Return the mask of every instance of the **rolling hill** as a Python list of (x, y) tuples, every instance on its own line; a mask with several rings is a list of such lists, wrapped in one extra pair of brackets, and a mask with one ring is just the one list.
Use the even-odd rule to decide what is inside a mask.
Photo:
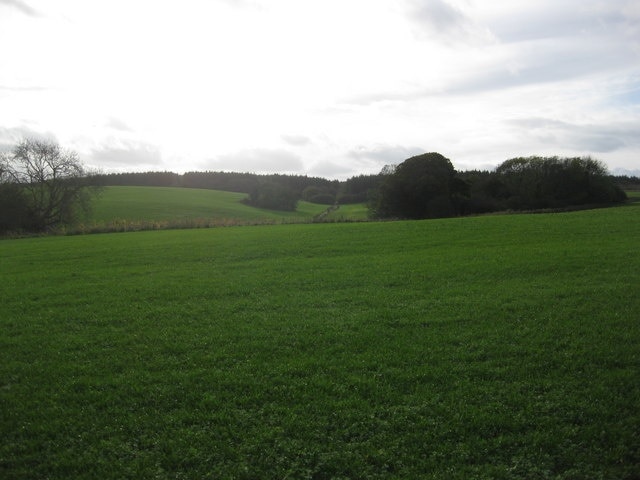
[(110, 186), (104, 188), (103, 192), (94, 202), (93, 209), (86, 225), (115, 227), (127, 223), (132, 229), (137, 225), (143, 227), (154, 224), (158, 226), (199, 226), (272, 223), (301, 223), (310, 221), (328, 207), (300, 201), (297, 210), (293, 212), (260, 209), (241, 203), (246, 194), (213, 190), (170, 187), (152, 187)]

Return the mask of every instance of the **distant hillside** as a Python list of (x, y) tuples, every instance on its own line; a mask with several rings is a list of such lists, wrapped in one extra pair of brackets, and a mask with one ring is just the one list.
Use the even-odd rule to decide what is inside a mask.
[(276, 185), (293, 193), (298, 198), (314, 203), (332, 205), (337, 201), (340, 205), (367, 202), (369, 191), (377, 186), (381, 175), (360, 175), (343, 182), (317, 177), (312, 177), (304, 175), (260, 174), (236, 172), (189, 172), (182, 174), (166, 172), (137, 172), (101, 174), (90, 177), (89, 182), (94, 185), (115, 186), (178, 187), (205, 189), (251, 194), (265, 184)]
[(155, 223), (160, 227), (174, 226), (209, 226), (219, 224), (282, 223), (309, 221), (325, 210), (326, 206), (300, 201), (295, 212), (284, 212), (254, 208), (241, 202), (247, 196), (242, 193), (226, 192), (214, 190), (172, 187), (152, 187), (108, 186), (94, 202), (93, 211), (87, 223), (91, 225), (117, 224), (127, 222), (134, 226)]
[(234, 172), (189, 172), (182, 174), (171, 172), (138, 172), (103, 174), (93, 176), (91, 182), (109, 186), (149, 186), (178, 187), (208, 189), (242, 193), (249, 193), (258, 186), (265, 181), (282, 185), (293, 190), (300, 196), (305, 188), (312, 186), (326, 188), (332, 186), (337, 189), (339, 182), (317, 177), (311, 177), (304, 175), (291, 175), (277, 174), (261, 175), (252, 173)]

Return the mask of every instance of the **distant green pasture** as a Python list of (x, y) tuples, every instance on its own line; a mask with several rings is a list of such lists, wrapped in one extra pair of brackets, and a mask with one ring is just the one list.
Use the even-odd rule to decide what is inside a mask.
[[(201, 479), (471, 479), (631, 479), (640, 477), (640, 259), (640, 203), (615, 208), (552, 214), (487, 216), (424, 221), (304, 224), (0, 240), (0, 478), (5, 479)], [(112, 206), (109, 215), (127, 213)]]
[(340, 205), (339, 208), (327, 215), (326, 220), (331, 221), (331, 220), (338, 221), (359, 221), (368, 219), (368, 209), (365, 203), (361, 203), (359, 204), (350, 204)]
[(145, 187), (111, 186), (105, 188), (100, 197), (95, 200), (91, 220), (96, 223), (107, 223), (115, 220), (140, 221), (177, 221), (191, 219), (232, 219), (242, 222), (306, 220), (323, 211), (327, 207), (300, 201), (296, 212), (287, 212), (259, 209), (240, 203), (247, 195), (242, 193), (226, 192), (213, 190), (166, 187)]
[(637, 201), (640, 200), (640, 191), (626, 191), (626, 193), (629, 199), (633, 201)]

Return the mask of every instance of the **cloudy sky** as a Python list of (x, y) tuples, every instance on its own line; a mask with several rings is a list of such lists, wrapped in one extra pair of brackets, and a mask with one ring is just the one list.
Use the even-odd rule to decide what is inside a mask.
[(0, 0), (0, 149), (6, 149), (23, 137), (46, 136), (79, 153), (86, 164), (104, 171), (189, 170), (221, 170), (307, 174), (335, 178), (379, 171), (386, 164), (398, 163), (417, 153), (437, 151), (451, 159), (457, 169), (490, 168), (511, 157), (526, 155), (592, 156), (605, 162), (613, 172), (640, 174), (640, 2), (633, 0), (167, 0)]

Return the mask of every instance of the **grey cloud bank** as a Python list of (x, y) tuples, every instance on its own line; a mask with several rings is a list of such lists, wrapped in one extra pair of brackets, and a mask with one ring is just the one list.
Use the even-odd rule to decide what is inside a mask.
[(26, 2), (19, 0), (0, 0), (0, 7), (4, 7), (3, 6), (16, 9), (18, 11), (26, 15), (36, 17), (39, 15), (37, 11), (29, 6)]
[(109, 145), (93, 149), (88, 156), (92, 164), (96, 166), (105, 166), (122, 171), (135, 170), (156, 170), (163, 167), (162, 156), (161, 152), (156, 146), (133, 141), (114, 141), (114, 145)]
[(303, 146), (312, 143), (312, 141), (310, 138), (303, 135), (282, 135), (282, 139), (288, 144), (294, 146)]
[(259, 173), (298, 173), (303, 171), (304, 165), (300, 157), (286, 150), (280, 149), (251, 149), (239, 151), (234, 153), (221, 155), (204, 164), (205, 170), (216, 170), (246, 172)]
[(398, 145), (373, 145), (371, 146), (360, 146), (348, 153), (352, 158), (360, 159), (372, 160), (379, 164), (385, 164), (383, 165), (399, 163), (399, 160), (403, 160), (408, 158), (425, 152), (425, 148), (415, 147), (406, 147)]
[(598, 153), (609, 152), (625, 147), (635, 147), (640, 146), (640, 125), (633, 123), (627, 123), (600, 125), (587, 125), (572, 124), (556, 120), (541, 118), (522, 118), (509, 122), (520, 129), (524, 129), (547, 143), (552, 143), (558, 147), (567, 147), (580, 148)]

